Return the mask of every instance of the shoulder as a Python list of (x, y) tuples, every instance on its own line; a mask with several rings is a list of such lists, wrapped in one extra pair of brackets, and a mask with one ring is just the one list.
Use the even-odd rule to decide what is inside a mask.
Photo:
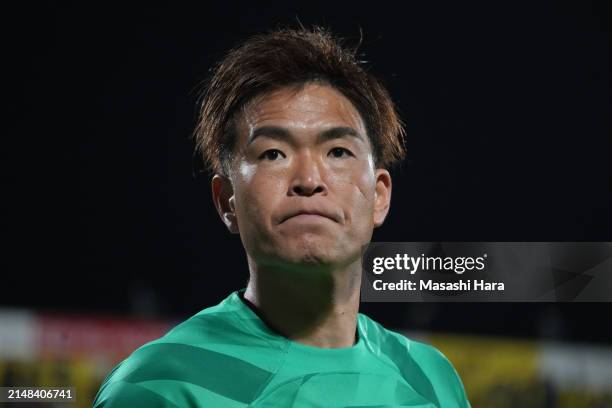
[(266, 379), (269, 373), (240, 357), (240, 350), (251, 342), (248, 337), (235, 322), (232, 311), (209, 308), (199, 313), (169, 331), (165, 336), (144, 345), (135, 351), (112, 371), (104, 381), (95, 399), (94, 406), (108, 408), (138, 406), (164, 407), (185, 406), (195, 406), (194, 401), (205, 402), (211, 406), (243, 406), (242, 401), (247, 401), (252, 390), (248, 387), (237, 389), (235, 379), (239, 377), (249, 381), (253, 384), (252, 389)]
[[(111, 371), (104, 381), (95, 399), (94, 407), (121, 407), (134, 406), (173, 407), (177, 405), (168, 396), (169, 387), (182, 387), (184, 383), (190, 381), (188, 372), (190, 367), (188, 355), (192, 353), (192, 358), (198, 354), (198, 350), (187, 345), (181, 344), (165, 343), (162, 338), (140, 347)], [(142, 401), (146, 401), (145, 405)]]
[[(418, 392), (433, 401), (446, 402), (443, 406), (452, 406), (465, 407), (469, 406), (460, 377), (451, 363), (445, 355), (433, 346), (414, 340), (394, 331), (387, 329), (367, 316), (360, 314), (360, 321), (365, 332), (371, 351), (391, 365), (395, 366), (405, 380)], [(449, 404), (450, 400), (455, 404)]]

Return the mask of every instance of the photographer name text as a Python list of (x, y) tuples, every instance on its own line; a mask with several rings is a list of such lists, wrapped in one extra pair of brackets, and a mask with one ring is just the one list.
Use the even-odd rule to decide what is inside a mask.
[(420, 280), (417, 282), (405, 279), (394, 282), (387, 282), (379, 279), (374, 281), (372, 285), (374, 290), (381, 291), (504, 291), (504, 282), (488, 282), (482, 279), (464, 280), (463, 279), (455, 282), (438, 282), (431, 280)]

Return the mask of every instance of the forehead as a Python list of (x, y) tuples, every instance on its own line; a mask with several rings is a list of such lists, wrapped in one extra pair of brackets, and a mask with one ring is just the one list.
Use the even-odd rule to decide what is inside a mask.
[(297, 131), (311, 129), (323, 129), (336, 126), (342, 126), (351, 127), (365, 137), (366, 133), (365, 126), (360, 114), (348, 98), (331, 86), (317, 83), (309, 83), (301, 86), (285, 87), (258, 96), (244, 107), (238, 120), (239, 128), (247, 132), (238, 132), (242, 134), (248, 134), (254, 128), (265, 125), (274, 125), (286, 127), (290, 130)]

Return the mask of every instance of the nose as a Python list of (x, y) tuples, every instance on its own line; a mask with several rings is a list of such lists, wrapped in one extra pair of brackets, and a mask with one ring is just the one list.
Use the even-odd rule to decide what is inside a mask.
[(297, 156), (294, 165), (294, 170), (289, 192), (290, 195), (305, 196), (311, 196), (317, 194), (324, 194), (327, 192), (327, 188), (321, 176), (321, 170), (319, 165), (308, 152)]

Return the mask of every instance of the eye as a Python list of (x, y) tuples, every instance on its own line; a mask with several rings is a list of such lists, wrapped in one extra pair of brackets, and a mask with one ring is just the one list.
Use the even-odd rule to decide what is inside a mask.
[(340, 147), (336, 147), (332, 149), (331, 149), (329, 153), (329, 155), (330, 155), (336, 158), (341, 158), (350, 156), (354, 155), (347, 149)]
[(272, 161), (276, 160), (281, 157), (285, 158), (285, 156), (280, 150), (274, 149), (269, 149), (262, 153), (259, 157), (259, 159), (263, 160), (263, 159)]

